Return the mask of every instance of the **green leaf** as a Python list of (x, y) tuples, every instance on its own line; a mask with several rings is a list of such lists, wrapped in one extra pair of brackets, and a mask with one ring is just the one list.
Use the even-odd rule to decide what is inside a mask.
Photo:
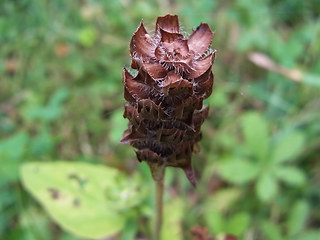
[(22, 131), (14, 135), (9, 138), (0, 141), (0, 161), (4, 159), (10, 159), (10, 160), (14, 159), (18, 159), (22, 157), (26, 149), (26, 145), (29, 139), (29, 137), (27, 133)]
[(49, 101), (49, 105), (52, 106), (59, 106), (68, 98), (69, 94), (69, 90), (65, 87), (62, 87), (56, 91), (51, 97)]
[(27, 105), (25, 107), (23, 111), (25, 115), (25, 117), (29, 120), (42, 120), (46, 122), (49, 122), (59, 118), (63, 110), (62, 106), (63, 102), (67, 99), (68, 95), (69, 94), (68, 89), (63, 87), (55, 91), (49, 100), (45, 105), (41, 104), (40, 100), (36, 94), (35, 93), (31, 93), (28, 97)]
[(275, 224), (275, 223), (267, 221), (266, 221), (261, 224), (261, 229), (263, 233), (267, 240), (280, 240), (284, 239), (282, 237), (280, 226)]
[(28, 134), (25, 132), (20, 132), (7, 139), (0, 141), (0, 187), (9, 182), (16, 181), (19, 179), (19, 168), (22, 159), (27, 149), (28, 142), (29, 138)]
[(137, 192), (132, 184), (135, 179), (129, 179), (121, 175), (117, 170), (103, 166), (86, 163), (77, 162), (77, 163), (58, 161), (59, 162), (37, 163), (30, 163), (24, 164), (21, 168), (21, 179), (24, 186), (41, 204), (55, 221), (64, 229), (78, 236), (93, 239), (98, 239), (115, 234), (123, 229), (125, 221), (125, 217), (124, 212), (128, 210), (132, 201), (137, 205)]
[(295, 186), (304, 184), (306, 181), (306, 177), (303, 171), (296, 167), (290, 166), (278, 166), (274, 169), (274, 173), (278, 178), (279, 179), (291, 185)]
[(248, 153), (249, 154), (257, 158), (258, 159), (266, 159), (268, 154), (269, 148), (269, 139), (268, 126), (267, 122), (263, 119), (261, 115), (255, 112), (251, 112), (244, 115), (242, 119), (242, 128), (245, 140), (244, 144)]
[(261, 201), (266, 202), (271, 200), (276, 194), (278, 190), (278, 186), (277, 181), (271, 174), (264, 174), (259, 178), (257, 183), (256, 186), (256, 191), (257, 195)]
[(137, 222), (138, 221), (130, 219), (126, 221), (123, 231), (122, 230), (121, 240), (130, 240), (135, 239), (135, 236), (138, 229)]
[(241, 189), (235, 187), (233, 188), (224, 188), (220, 190), (216, 191), (208, 197), (207, 198), (205, 207), (208, 209), (213, 209), (217, 210), (221, 212), (223, 211), (227, 211), (236, 201), (238, 201), (241, 195)]
[(302, 133), (296, 131), (290, 134), (283, 137), (277, 144), (274, 149), (272, 159), (275, 162), (283, 162), (287, 161), (292, 160), (302, 152), (304, 145), (304, 137)]
[(32, 139), (30, 148), (30, 152), (35, 156), (39, 157), (39, 156), (47, 154), (52, 150), (54, 146), (54, 142), (52, 136), (48, 127), (43, 127), (36, 137)]
[(305, 224), (306, 224), (310, 209), (308, 203), (305, 201), (297, 201), (291, 209), (288, 221), (288, 232), (289, 236), (293, 236), (301, 232), (304, 228)]
[(238, 236), (242, 235), (249, 225), (250, 217), (248, 213), (244, 212), (236, 214), (227, 222), (227, 229), (225, 232), (229, 234), (234, 234), (232, 235)]
[(221, 165), (220, 169), (220, 175), (226, 180), (232, 183), (239, 184), (243, 184), (248, 182), (252, 180), (257, 176), (259, 169), (257, 165), (247, 160), (238, 159), (236, 160), (229, 160)]
[(206, 226), (211, 230), (213, 234), (218, 235), (216, 234), (224, 233), (225, 231), (226, 224), (224, 219), (222, 215), (219, 211), (212, 209), (209, 208), (204, 212), (204, 216), (206, 221)]

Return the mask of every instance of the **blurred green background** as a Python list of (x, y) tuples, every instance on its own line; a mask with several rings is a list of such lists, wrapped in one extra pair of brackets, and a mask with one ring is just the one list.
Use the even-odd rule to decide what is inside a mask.
[[(244, 240), (320, 240), (320, 234), (320, 52), (320, 0), (278, 0), (230, 0), (226, 1), (210, 0), (154, 0), (150, 1), (134, 0), (105, 1), (83, 0), (74, 1), (16, 0), (1, 0), (0, 6), (0, 239), (53, 240), (68, 240), (85, 239), (99, 232), (106, 237), (99, 239), (150, 239), (150, 226), (153, 213), (153, 183), (145, 163), (138, 164), (132, 147), (118, 144), (128, 121), (122, 118), (123, 104), (122, 67), (130, 65), (129, 40), (142, 18), (148, 30), (153, 31), (157, 16), (177, 13), (184, 32), (190, 32), (202, 22), (207, 22), (215, 33), (212, 48), (217, 49), (217, 57), (213, 67), (215, 82), (213, 94), (207, 101), (211, 108), (210, 117), (204, 124), (201, 152), (192, 158), (199, 181), (196, 189), (192, 188), (181, 170), (168, 169), (166, 177), (165, 216), (163, 239), (192, 239), (190, 229), (197, 225), (208, 228), (210, 236), (231, 233)], [(89, 197), (80, 191), (69, 188), (72, 179), (81, 188), (91, 181), (96, 183)], [(60, 215), (58, 202), (67, 199), (68, 193), (76, 195), (72, 203), (76, 211), (66, 204)], [(82, 200), (90, 206), (90, 212), (81, 213)], [(66, 220), (68, 214), (75, 214), (79, 222)], [(79, 173), (63, 178), (69, 168)], [(109, 200), (104, 203), (92, 201), (106, 196)], [(110, 167), (99, 174), (100, 164)], [(47, 164), (45, 170), (39, 162), (43, 162)], [(99, 229), (99, 222), (107, 224)], [(49, 186), (62, 186), (58, 190)], [(108, 191), (103, 193), (105, 185)]]

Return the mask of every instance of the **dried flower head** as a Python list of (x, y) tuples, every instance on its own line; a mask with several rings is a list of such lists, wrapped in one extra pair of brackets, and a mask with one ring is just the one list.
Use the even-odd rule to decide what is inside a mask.
[(209, 108), (203, 106), (203, 99), (209, 97), (212, 91), (213, 81), (213, 75), (211, 69), (215, 55), (215, 51), (210, 49), (213, 33), (207, 24), (202, 22), (187, 40), (180, 32), (177, 14), (157, 18), (156, 29), (153, 35), (148, 34), (142, 22), (132, 37), (130, 44), (130, 51), (132, 59), (131, 67), (139, 72), (133, 77), (125, 67), (123, 71), (124, 95), (126, 102), (124, 117), (129, 119), (129, 126), (120, 142), (128, 143), (137, 149), (136, 154), (139, 161), (146, 161), (149, 165), (153, 176), (155, 180), (162, 178), (165, 167), (170, 166), (183, 169), (191, 183), (195, 186), (195, 179), (191, 163), (191, 155), (195, 149), (195, 145), (201, 138), (200, 127), (207, 116)]

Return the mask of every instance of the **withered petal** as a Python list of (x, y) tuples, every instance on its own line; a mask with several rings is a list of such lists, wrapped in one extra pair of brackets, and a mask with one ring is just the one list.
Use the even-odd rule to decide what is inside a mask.
[(204, 82), (208, 80), (212, 71), (211, 72), (211, 68), (210, 67), (207, 71), (197, 78), (195, 78), (194, 77), (193, 82), (197, 84), (203, 82)]
[(184, 110), (182, 115), (181, 118), (178, 118), (181, 120), (187, 123), (187, 124), (191, 124), (192, 122), (193, 112), (194, 114), (194, 109), (190, 109), (189, 107), (184, 106), (183, 110)]
[(194, 141), (192, 140), (193, 141), (183, 142), (175, 146), (175, 150), (168, 158), (168, 166), (177, 167), (183, 168), (191, 164), (191, 155), (193, 151), (193, 149)]
[(183, 38), (184, 38), (182, 34), (171, 32), (169, 32), (160, 28), (161, 40), (161, 42), (164, 42), (171, 43), (177, 40), (183, 40)]
[(185, 130), (194, 131), (194, 129), (190, 126), (184, 122), (176, 119), (165, 120), (157, 121), (159, 120), (144, 119), (142, 122), (146, 127), (147, 128), (154, 131), (161, 129), (172, 129), (176, 128), (181, 130)]
[(187, 79), (192, 79), (197, 78), (206, 72), (212, 66), (215, 55), (215, 53), (213, 52), (203, 59), (196, 61), (193, 64), (193, 66), (195, 70), (190, 72), (191, 73), (185, 73), (185, 76), (183, 76)]
[(139, 57), (143, 57), (154, 58), (155, 43), (152, 41), (154, 41), (151, 37), (147, 32), (142, 22), (141, 22), (135, 33), (134, 33), (130, 43), (130, 51), (132, 56), (135, 55)]
[(184, 39), (179, 39), (175, 41), (174, 42), (174, 49), (177, 51), (175, 52), (180, 54), (178, 55), (182, 55), (178, 57), (182, 57), (183, 59), (184, 60), (190, 56), (189, 51), (188, 43), (187, 43), (188, 41)]
[(131, 103), (135, 102), (136, 101), (132, 96), (127, 89), (128, 88), (124, 88), (124, 96), (125, 100)]
[(198, 110), (202, 109), (203, 105), (203, 99), (202, 97), (198, 97), (198, 96), (193, 95), (187, 98), (187, 99), (183, 101), (185, 108), (185, 110), (190, 109)]
[(181, 75), (173, 71), (169, 71), (167, 75), (164, 80), (161, 84), (161, 87), (166, 87), (173, 83), (177, 82), (181, 80)]
[(151, 99), (143, 99), (145, 100), (140, 100), (138, 103), (138, 107), (139, 115), (144, 119), (163, 119), (165, 116), (165, 114), (160, 106), (155, 104)]
[(124, 68), (123, 71), (123, 80), (125, 88), (127, 91), (132, 97), (132, 98), (136, 100), (148, 98), (149, 94), (151, 90), (151, 87), (143, 83), (142, 83), (135, 81), (133, 76), (128, 72), (126, 68)]
[(212, 72), (210, 72), (209, 78), (205, 81), (200, 82), (194, 87), (194, 91), (196, 95), (200, 95), (205, 99), (209, 97), (210, 96), (212, 92), (212, 88), (214, 80), (214, 76)]
[(159, 162), (161, 159), (161, 157), (156, 153), (149, 149), (143, 149), (136, 151), (136, 154), (139, 161), (144, 161)]
[(142, 67), (140, 66), (141, 64), (140, 65), (141, 60), (140, 59), (132, 57), (131, 66), (132, 69), (134, 69), (138, 70)]
[(184, 79), (189, 79), (185, 77), (191, 75), (195, 70), (192, 65), (187, 62), (183, 61), (165, 61), (162, 65), (167, 69), (175, 69), (173, 70), (183, 76)]
[(188, 45), (190, 50), (194, 52), (197, 56), (201, 57), (206, 51), (210, 46), (214, 33), (211, 31), (209, 26), (205, 23), (201, 23), (197, 28), (191, 35), (188, 40)]
[(193, 115), (192, 122), (192, 126), (196, 129), (194, 130), (199, 130), (200, 127), (204, 121), (208, 116), (209, 112), (209, 107), (207, 106), (205, 107), (200, 110), (195, 111)]
[(167, 74), (167, 70), (160, 64), (156, 62), (154, 63), (141, 63), (143, 67), (153, 79), (160, 79), (164, 78)]
[(146, 72), (149, 76), (155, 80), (164, 78), (167, 74), (167, 71), (165, 67), (161, 65), (158, 61), (143, 61), (142, 59), (138, 58), (132, 57), (132, 61), (131, 66), (132, 68), (138, 70), (139, 72), (142, 71)]
[(155, 137), (154, 139), (149, 138), (145, 138), (145, 139), (138, 140), (140, 139), (134, 140), (133, 140), (130, 142), (131, 146), (132, 146), (138, 149), (143, 149), (147, 148), (158, 154), (162, 156), (168, 156), (174, 152), (174, 146), (171, 144), (158, 141)]
[(192, 57), (189, 51), (187, 43), (187, 40), (175, 40), (174, 42), (170, 43), (163, 42), (158, 45), (155, 50), (155, 56), (159, 62), (169, 62), (171, 61), (174, 62), (179, 61), (190, 62), (192, 61)]
[(125, 143), (123, 144), (130, 143), (132, 141), (133, 141), (144, 138), (145, 136), (137, 131), (136, 132), (135, 128), (132, 128), (131, 132), (125, 136), (121, 139), (120, 143)]
[(156, 85), (156, 81), (154, 81), (152, 77), (147, 73), (145, 71), (141, 71), (141, 69), (133, 80), (138, 82), (143, 83), (149, 86), (154, 86)]
[(190, 165), (186, 167), (183, 168), (184, 171), (187, 178), (191, 184), (192, 184), (195, 188), (197, 183), (194, 171), (191, 165), (191, 162)]
[(128, 118), (131, 124), (135, 126), (138, 126), (140, 124), (141, 120), (139, 116), (139, 115), (138, 111), (136, 107), (131, 105), (125, 105), (125, 111), (123, 116), (125, 117), (123, 118)]
[(163, 17), (159, 17), (157, 18), (156, 27), (156, 32), (158, 33), (160, 29), (160, 28), (166, 31), (174, 33), (179, 33), (179, 25), (178, 16), (176, 15), (169, 15), (169, 14)]
[(193, 84), (187, 80), (181, 80), (178, 82), (174, 82), (168, 85), (168, 95), (180, 95), (182, 99), (183, 98), (186, 98), (190, 96), (193, 92), (192, 87), (193, 89)]
[(169, 132), (166, 128), (165, 130), (162, 130), (161, 133), (160, 141), (173, 144), (174, 145), (181, 143), (181, 142), (183, 138), (183, 134), (186, 132), (179, 129), (175, 129), (175, 131), (170, 130)]

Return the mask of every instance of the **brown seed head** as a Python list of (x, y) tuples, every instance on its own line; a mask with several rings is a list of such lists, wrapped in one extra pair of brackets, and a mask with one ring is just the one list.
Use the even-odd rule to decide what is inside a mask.
[(191, 157), (195, 145), (201, 138), (200, 126), (208, 115), (209, 108), (203, 106), (203, 100), (211, 95), (213, 83), (213, 75), (211, 69), (215, 56), (215, 51), (210, 49), (213, 33), (207, 24), (201, 23), (187, 40), (180, 32), (177, 15), (167, 15), (157, 19), (155, 34), (151, 35), (145, 29), (142, 22), (132, 37), (130, 44), (130, 51), (132, 59), (131, 67), (139, 72), (133, 77), (126, 68), (123, 72), (124, 96), (127, 102), (124, 117), (129, 119), (129, 126), (120, 142), (128, 143), (137, 149), (136, 154), (139, 161), (145, 161), (149, 164), (153, 177), (157, 180), (162, 177), (162, 172), (166, 166), (178, 167), (183, 169), (191, 183), (195, 185), (195, 179), (191, 163)]

